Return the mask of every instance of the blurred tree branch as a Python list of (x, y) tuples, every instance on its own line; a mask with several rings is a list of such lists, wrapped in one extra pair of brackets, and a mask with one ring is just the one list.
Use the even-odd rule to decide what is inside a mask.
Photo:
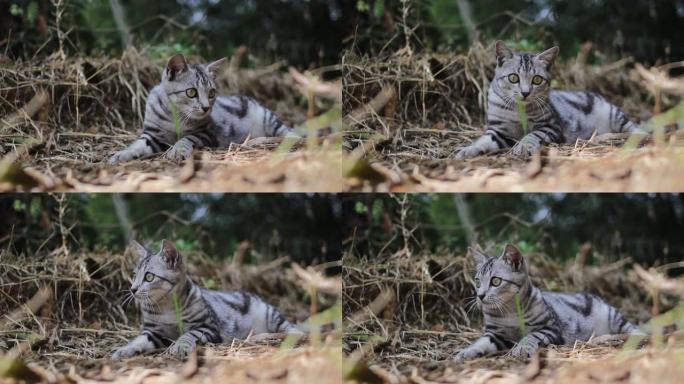
[(124, 50), (130, 47), (132, 43), (132, 37), (128, 26), (125, 20), (125, 17), (123, 9), (119, 0), (110, 0), (110, 5), (114, 19), (121, 37), (122, 47)]

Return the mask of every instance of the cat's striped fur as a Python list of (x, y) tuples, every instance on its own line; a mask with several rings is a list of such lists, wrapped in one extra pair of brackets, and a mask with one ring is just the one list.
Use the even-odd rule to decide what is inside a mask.
[[(616, 309), (597, 296), (586, 293), (565, 293), (542, 291), (534, 286), (528, 275), (528, 264), (518, 249), (509, 243), (500, 257), (491, 257), (472, 249), (477, 265), (475, 278), (478, 302), (484, 315), (484, 335), (456, 355), (456, 360), (461, 361), (478, 357), (486, 354), (509, 349), (512, 356), (519, 358), (527, 358), (539, 348), (550, 344), (563, 345), (571, 345), (577, 340), (586, 341), (592, 336), (629, 333), (639, 333), (638, 328), (631, 323)], [(519, 295), (525, 327), (521, 329), (520, 318), (516, 309), (515, 296)]]
[[(456, 152), (456, 158), (461, 159), (469, 158), (507, 148), (512, 148), (513, 155), (525, 157), (537, 152), (542, 145), (550, 143), (573, 143), (578, 139), (590, 139), (595, 130), (597, 135), (613, 133), (640, 131), (640, 127), (629, 120), (622, 110), (595, 93), (584, 91), (564, 91), (550, 90), (551, 76), (550, 69), (558, 53), (558, 46), (537, 54), (512, 51), (499, 40), (496, 44), (496, 59), (497, 63), (494, 76), (488, 91), (486, 129), (484, 134), (470, 145)], [(521, 100), (525, 108), (527, 127), (524, 131), (516, 101), (516, 97)]]
[(180, 253), (170, 242), (163, 240), (161, 250), (155, 254), (136, 242), (132, 244), (140, 256), (131, 290), (131, 293), (141, 309), (141, 333), (126, 345), (116, 350), (112, 356), (113, 359), (120, 359), (151, 351), (163, 347), (169, 347), (168, 352), (182, 359), (195, 348), (197, 344), (214, 343), (228, 343), (235, 339), (244, 339), (250, 334), (289, 332), (299, 332), (296, 326), (285, 319), (276, 308), (266, 303), (256, 295), (244, 291), (226, 292), (204, 289), (194, 284), (188, 276)]
[(224, 59), (204, 65), (188, 64), (182, 54), (177, 54), (169, 59), (167, 66), (163, 72), (161, 83), (152, 89), (147, 99), (142, 134), (125, 149), (113, 155), (108, 162), (112, 164), (164, 152), (167, 159), (175, 161), (186, 159), (194, 149), (205, 147), (226, 147), (231, 143), (242, 143), (248, 138), (253, 138), (288, 136), (298, 137), (291, 128), (287, 126), (271, 111), (247, 96), (218, 96), (215, 76)]

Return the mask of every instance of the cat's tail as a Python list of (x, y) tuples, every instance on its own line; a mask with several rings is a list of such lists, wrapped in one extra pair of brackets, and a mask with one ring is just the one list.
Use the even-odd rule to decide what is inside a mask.
[(301, 332), (296, 325), (287, 320), (276, 308), (267, 304), (266, 317), (266, 326), (268, 333), (286, 333)]
[(626, 114), (619, 108), (611, 104), (610, 116), (611, 132), (616, 133), (629, 133), (633, 134), (646, 135), (650, 133), (648, 129), (644, 126), (636, 123), (628, 118)]
[(608, 315), (609, 317), (610, 334), (645, 334), (640, 328), (635, 325), (628, 320), (619, 311), (612, 307), (610, 307)]

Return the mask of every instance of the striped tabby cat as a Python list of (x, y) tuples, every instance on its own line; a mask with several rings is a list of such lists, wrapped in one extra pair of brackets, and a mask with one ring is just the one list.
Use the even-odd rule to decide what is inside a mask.
[(133, 245), (140, 257), (133, 283), (130, 289), (132, 296), (140, 306), (142, 329), (139, 336), (114, 352), (112, 359), (126, 358), (162, 347), (169, 347), (167, 351), (171, 354), (180, 358), (186, 357), (198, 344), (213, 343), (230, 343), (234, 338), (243, 339), (251, 332), (255, 334), (285, 332), (299, 332), (295, 325), (289, 322), (272, 306), (253, 294), (244, 291), (226, 292), (203, 289), (194, 284), (187, 274), (181, 255), (171, 243), (164, 240), (159, 252), (155, 254), (134, 241)]
[[(551, 76), (550, 70), (559, 50), (557, 46), (537, 54), (511, 51), (502, 41), (496, 41), (496, 67), (494, 77), (488, 90), (486, 130), (484, 134), (469, 146), (461, 149), (454, 155), (458, 159), (465, 159), (511, 147), (513, 155), (525, 157), (537, 152), (543, 144), (554, 143), (572, 143), (579, 139), (589, 140), (595, 130), (599, 134), (640, 131), (640, 127), (629, 120), (622, 110), (595, 93), (584, 91), (562, 91), (550, 90)], [(515, 98), (519, 98), (524, 105), (527, 123), (526, 131), (523, 127)]]
[[(563, 345), (572, 345), (576, 340), (585, 341), (592, 336), (627, 333), (639, 333), (638, 329), (613, 307), (595, 295), (584, 293), (565, 293), (542, 291), (533, 285), (528, 275), (527, 262), (516, 247), (508, 244), (500, 257), (491, 257), (471, 249), (475, 257), (477, 268), (475, 279), (477, 299), (484, 315), (484, 334), (471, 345), (457, 353), (455, 359), (460, 362), (490, 353), (512, 348), (509, 354), (518, 358), (528, 358), (539, 348), (550, 344)], [(518, 295), (524, 321), (524, 334), (521, 328), (521, 322), (516, 309), (515, 296)]]
[(220, 60), (204, 65), (188, 64), (183, 54), (177, 54), (169, 59), (166, 69), (163, 71), (161, 83), (152, 89), (147, 100), (142, 133), (131, 145), (111, 157), (108, 163), (113, 164), (155, 154), (166, 151), (165, 158), (174, 161), (184, 160), (189, 157), (193, 150), (205, 147), (226, 147), (231, 143), (242, 143), (248, 138), (288, 136), (298, 137), (292, 129), (283, 124), (277, 116), (254, 100), (245, 96), (218, 96), (215, 79), (217, 71), (225, 59)]

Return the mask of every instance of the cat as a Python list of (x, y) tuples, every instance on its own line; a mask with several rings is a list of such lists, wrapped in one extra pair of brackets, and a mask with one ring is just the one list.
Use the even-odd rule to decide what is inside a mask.
[[(456, 354), (455, 361), (462, 361), (475, 358), (489, 353), (510, 349), (511, 356), (524, 359), (529, 357), (540, 347), (552, 344), (559, 345), (572, 345), (576, 340), (587, 341), (592, 335), (596, 336), (627, 333), (640, 334), (638, 328), (630, 322), (616, 309), (597, 296), (587, 293), (569, 293), (542, 291), (534, 286), (528, 274), (528, 263), (515, 246), (508, 244), (500, 257), (491, 257), (473, 249), (471, 251), (475, 258), (477, 269), (475, 279), (477, 302), (481, 307), (484, 317), (484, 335), (467, 347)], [(516, 296), (518, 296), (524, 325), (521, 330), (521, 321), (516, 308)]]
[(224, 62), (225, 58), (203, 65), (188, 64), (183, 54), (177, 54), (169, 59), (160, 83), (152, 89), (147, 99), (142, 134), (125, 149), (118, 152), (109, 159), (109, 164), (114, 164), (166, 151), (165, 158), (174, 161), (180, 161), (189, 157), (193, 150), (205, 147), (226, 147), (231, 143), (242, 143), (248, 138), (277, 137), (289, 137), (298, 138), (293, 129), (287, 126), (271, 111), (247, 96), (218, 96), (216, 79), (217, 71)]
[[(514, 52), (501, 41), (495, 43), (496, 57), (496, 67), (493, 79), (488, 91), (486, 125), (485, 133), (470, 145), (457, 151), (454, 158), (464, 159), (512, 147), (512, 155), (526, 157), (538, 152), (542, 144), (555, 143), (573, 143), (578, 139), (589, 140), (595, 130), (597, 134), (643, 132), (640, 126), (629, 120), (623, 111), (597, 94), (586, 91), (572, 91), (550, 90), (551, 78), (550, 70), (559, 51), (556, 46), (537, 54), (522, 52)], [(524, 131), (516, 101), (516, 97), (520, 99), (525, 109), (527, 127)]]
[(171, 242), (163, 240), (160, 251), (155, 253), (133, 240), (133, 247), (140, 257), (136, 270), (130, 293), (141, 308), (141, 333), (124, 346), (117, 349), (112, 355), (112, 359), (121, 359), (148, 352), (163, 347), (168, 347), (167, 353), (182, 359), (195, 349), (197, 344), (214, 343), (228, 343), (235, 339), (245, 339), (249, 334), (278, 333), (300, 333), (299, 329), (283, 317), (276, 308), (266, 303), (256, 295), (243, 291), (227, 292), (204, 289), (194, 284), (188, 275), (181, 255)]

